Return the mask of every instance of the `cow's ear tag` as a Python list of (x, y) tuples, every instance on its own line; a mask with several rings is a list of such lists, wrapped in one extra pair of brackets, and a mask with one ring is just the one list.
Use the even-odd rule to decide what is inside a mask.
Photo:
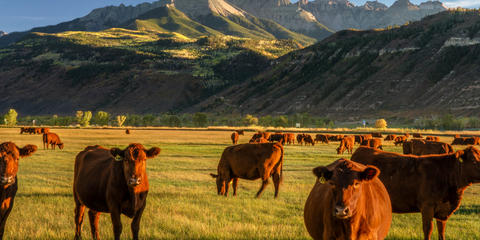
[(326, 180), (323, 174), (323, 172), (320, 178), (319, 177), (319, 182), (322, 184), (326, 183)]
[(461, 163), (463, 163), (463, 160), (460, 156), (459, 161)]
[(118, 154), (116, 157), (115, 155), (115, 160), (118, 161), (122, 161), (122, 159)]

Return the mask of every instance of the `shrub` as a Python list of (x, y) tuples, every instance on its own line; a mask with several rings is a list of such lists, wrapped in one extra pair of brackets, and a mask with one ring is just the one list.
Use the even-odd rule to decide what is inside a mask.
[(247, 114), (242, 120), (243, 124), (247, 126), (254, 125), (258, 125), (259, 119), (249, 114)]
[(10, 126), (15, 126), (17, 123), (17, 118), (18, 114), (15, 109), (10, 109), (4, 116), (4, 121), (5, 125)]
[(122, 127), (125, 122), (127, 118), (125, 115), (119, 115), (119, 117), (118, 115), (116, 119), (117, 121), (117, 125), (120, 127)]
[(385, 119), (379, 119), (375, 121), (375, 128), (387, 128), (387, 123)]
[(76, 114), (76, 119), (78, 124), (85, 127), (90, 125), (90, 121), (92, 117), (92, 112), (90, 111), (84, 111), (86, 112), (81, 111), (77, 111)]
[(204, 113), (195, 113), (193, 117), (193, 123), (195, 127), (206, 127), (206, 126), (208, 122), (208, 118), (206, 114)]
[(93, 122), (98, 125), (108, 125), (110, 118), (110, 114), (106, 112), (102, 111), (97, 111), (93, 119)]

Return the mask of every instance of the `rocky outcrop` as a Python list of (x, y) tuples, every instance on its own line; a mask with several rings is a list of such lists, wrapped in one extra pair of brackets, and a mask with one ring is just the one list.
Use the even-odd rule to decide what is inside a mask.
[(0, 37), (1, 37), (5, 35), (7, 35), (7, 33), (3, 31), (0, 31)]
[(191, 17), (196, 17), (204, 15), (213, 14), (217, 14), (221, 16), (227, 17), (232, 16), (240, 16), (244, 17), (246, 13), (241, 9), (237, 7), (231, 5), (223, 0), (174, 0), (174, 6), (178, 9), (186, 14)]

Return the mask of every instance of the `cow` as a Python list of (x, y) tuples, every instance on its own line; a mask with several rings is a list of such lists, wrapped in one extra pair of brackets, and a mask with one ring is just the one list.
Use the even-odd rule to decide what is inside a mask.
[(380, 179), (386, 187), (391, 199), (393, 212), (396, 213), (410, 213), (421, 212), (424, 232), (424, 239), (430, 239), (433, 225), (432, 222), (433, 218), (437, 219), (437, 226), (440, 239), (445, 239), (445, 230), (446, 222), (459, 206), (464, 190), (473, 183), (480, 183), (480, 151), (472, 147), (449, 154), (427, 155), (422, 156), (406, 155), (381, 151), (381, 150), (363, 147), (359, 147), (352, 156), (352, 161), (375, 166), (380, 169)]
[(266, 139), (262, 137), (258, 138), (257, 138), (253, 140), (250, 140), (249, 143), (266, 143), (270, 142)]
[(20, 134), (27, 133), (28, 133), (28, 127), (21, 127), (20, 130)]
[(363, 140), (366, 140), (373, 139), (373, 138), (372, 134), (363, 134), (365, 135), (361, 135), (363, 136)]
[(282, 144), (278, 143), (264, 143), (260, 144), (243, 144), (227, 147), (223, 152), (220, 159), (217, 170), (217, 174), (210, 174), (216, 181), (218, 195), (228, 196), (229, 185), (232, 180), (233, 184), (233, 196), (236, 196), (238, 179), (244, 179), (251, 180), (262, 179), (262, 184), (260, 190), (256, 193), (256, 198), (259, 198), (267, 185), (270, 177), (274, 178), (273, 179), (275, 190), (275, 198), (278, 197), (279, 186), (282, 180), (282, 171), (284, 150)]
[[(262, 133), (260, 132), (256, 132), (258, 133), (255, 133), (252, 137), (249, 142), (254, 142), (257, 140), (255, 139), (264, 138)], [(266, 137), (265, 139), (267, 139)]]
[(235, 130), (235, 132), (236, 132), (240, 135), (244, 135), (244, 130)]
[(454, 138), (460, 138), (462, 136), (458, 134), (456, 134), (455, 133)]
[(440, 142), (440, 137), (436, 136), (426, 136), (425, 140), (427, 141), (431, 141)]
[(367, 146), (368, 147), (382, 149), (383, 151), (383, 148), (381, 139), (377, 138), (372, 139), (365, 140), (359, 145), (363, 146)]
[(352, 136), (345, 136), (341, 141), (339, 147), (335, 150), (337, 150), (337, 154), (343, 154), (346, 149), (347, 151), (347, 152), (351, 154), (353, 153), (354, 141), (354, 137)]
[(344, 135), (329, 135), (328, 138), (329, 141), (341, 141), (344, 137)]
[(405, 136), (398, 136), (394, 139), (394, 143), (396, 147), (397, 146), (404, 143), (406, 140), (407, 142), (407, 137)]
[(269, 139), (272, 133), (270, 132), (258, 132), (261, 133), (263, 138), (268, 139)]
[(413, 138), (423, 138), (422, 134), (418, 133), (413, 133), (412, 136), (413, 134)]
[(282, 133), (274, 133), (273, 135), (272, 133), (268, 139), (269, 142), (278, 142), (282, 143), (283, 146), (286, 142), (285, 135)]
[(468, 145), (465, 142), (466, 138), (464, 137), (455, 137), (452, 143), (450, 144), (453, 145)]
[(14, 201), (15, 196), (18, 189), (17, 177), (18, 167), (19, 158), (22, 158), (30, 156), (37, 150), (37, 146), (33, 145), (27, 145), (20, 149), (15, 143), (11, 142), (5, 142), (0, 145), (0, 160), (1, 164), (0, 173), (0, 186), (1, 184), (0, 193), (1, 208), (0, 215), (0, 239), (3, 239), (4, 232), (7, 219), (13, 207)]
[(387, 141), (394, 141), (394, 140), (396, 137), (396, 135), (394, 134), (390, 134), (386, 136), (384, 140)]
[(236, 131), (232, 133), (231, 136), (232, 144), (234, 144), (234, 145), (238, 143), (239, 137), (238, 131), (237, 133)]
[(383, 138), (383, 135), (379, 132), (374, 132), (370, 134), (373, 136), (371, 137), (376, 138)]
[(344, 159), (340, 159), (329, 165), (315, 168), (313, 172), (317, 178), (316, 182), (307, 199), (304, 210), (304, 223), (310, 235), (313, 239), (384, 239), (388, 232), (391, 224), (392, 214), (392, 209), (389, 196), (385, 187), (378, 177), (380, 171), (375, 167), (361, 164)]
[(363, 136), (361, 135), (354, 135), (355, 144), (356, 143), (361, 144), (363, 141)]
[(480, 144), (480, 138), (478, 137), (462, 137), (458, 138), (454, 138), (454, 139), (451, 145), (476, 145)]
[(131, 133), (130, 129), (126, 129), (125, 132), (125, 134), (130, 135), (128, 134), (132, 134)]
[(48, 133), (43, 134), (43, 145), (44, 149), (49, 149), (49, 144), (54, 151), (55, 149), (55, 147), (58, 146), (60, 150), (64, 148), (64, 144), (63, 143), (60, 139), (58, 135), (55, 133), (50, 132)]
[(34, 133), (37, 134), (42, 134), (42, 128), (34, 128)]
[(404, 136), (408, 138), (410, 137), (410, 134), (408, 133), (404, 133)]
[(93, 239), (99, 239), (98, 224), (100, 213), (110, 213), (113, 227), (115, 240), (119, 240), (122, 231), (121, 214), (133, 219), (131, 223), (132, 236), (134, 240), (138, 240), (138, 235), (141, 217), (146, 205), (146, 199), (149, 189), (149, 184), (146, 172), (146, 160), (153, 158), (159, 154), (161, 149), (157, 147), (153, 147), (147, 150), (142, 144), (133, 143), (123, 150), (117, 148), (107, 149), (97, 145), (87, 147), (77, 155), (75, 159), (73, 191), (75, 206), (75, 222), (76, 228), (75, 235), (75, 239), (81, 239), (81, 230), (85, 208), (89, 209), (88, 213), (89, 217), (92, 235)]
[(301, 134), (297, 134), (296, 139), (297, 137), (297, 143), (301, 145), (303, 145), (304, 134), (303, 133)]
[(426, 141), (419, 139), (413, 139), (410, 141), (405, 141), (403, 144), (403, 153), (406, 154), (411, 154), (419, 156), (423, 155), (434, 154), (454, 153), (453, 147), (449, 144), (441, 142), (427, 141)]
[(315, 145), (315, 142), (313, 138), (310, 134), (304, 134), (303, 140), (305, 144), (305, 145), (309, 145), (309, 144), (313, 146)]
[(284, 134), (284, 138), (285, 138), (287, 143), (290, 144), (295, 144), (295, 134), (291, 133), (286, 133)]
[(44, 127), (46, 128), (41, 128), (41, 134), (49, 133), (50, 132), (50, 128)]
[(315, 143), (321, 142), (324, 143), (329, 144), (329, 141), (327, 135), (321, 134), (316, 134), (315, 141)]

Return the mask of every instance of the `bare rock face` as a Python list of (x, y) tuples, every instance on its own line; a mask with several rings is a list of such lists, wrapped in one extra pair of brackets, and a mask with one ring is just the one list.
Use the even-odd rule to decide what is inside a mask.
[(0, 37), (1, 37), (5, 35), (7, 35), (7, 33), (3, 31), (0, 31)]
[(183, 12), (189, 16), (193, 16), (194, 17), (211, 14), (217, 14), (221, 16), (227, 17), (232, 16), (245, 16), (245, 12), (241, 9), (237, 7), (230, 4), (223, 0), (174, 0), (174, 7)]

